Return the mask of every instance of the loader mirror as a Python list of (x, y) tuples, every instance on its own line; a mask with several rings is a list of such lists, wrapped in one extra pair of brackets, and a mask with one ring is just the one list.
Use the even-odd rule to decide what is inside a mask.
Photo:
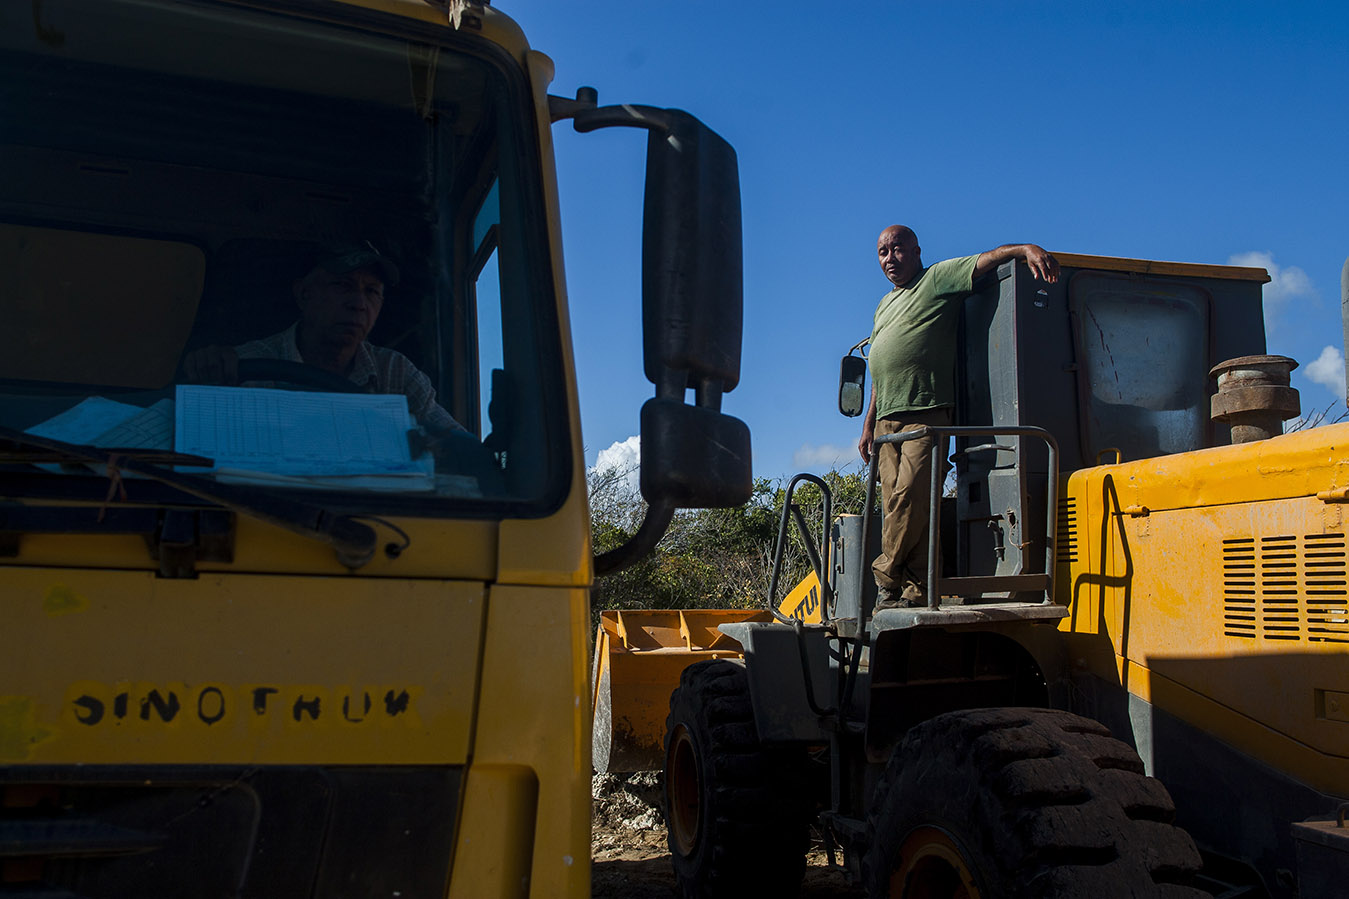
[(866, 359), (850, 354), (841, 359), (838, 402), (839, 410), (844, 416), (857, 417), (863, 413), (865, 406)]

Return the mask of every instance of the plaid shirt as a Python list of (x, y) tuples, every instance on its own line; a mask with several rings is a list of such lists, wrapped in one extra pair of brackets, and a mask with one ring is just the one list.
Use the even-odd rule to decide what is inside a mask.
[[(346, 377), (369, 393), (393, 394), (400, 393), (407, 397), (409, 409), (419, 422), (430, 431), (465, 430), (448, 412), (435, 401), (435, 391), (429, 379), (404, 355), (394, 350), (364, 342), (358, 347)], [(243, 344), (234, 349), (240, 359), (276, 359), (304, 363), (296, 339), (296, 324), (283, 331), (268, 337)], [(271, 386), (271, 382), (249, 382), (257, 386)]]

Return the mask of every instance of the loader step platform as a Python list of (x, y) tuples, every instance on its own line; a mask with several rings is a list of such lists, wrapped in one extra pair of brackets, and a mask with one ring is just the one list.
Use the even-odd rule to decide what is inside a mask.
[(945, 627), (1021, 620), (1055, 622), (1067, 616), (1067, 607), (1050, 603), (1005, 602), (958, 605), (944, 605), (936, 609), (926, 607), (887, 609), (877, 611), (872, 618), (871, 624), (873, 631), (894, 630), (921, 627)]

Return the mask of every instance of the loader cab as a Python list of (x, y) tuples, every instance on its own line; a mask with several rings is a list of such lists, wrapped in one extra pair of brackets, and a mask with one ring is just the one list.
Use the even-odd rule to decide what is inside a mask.
[[(1263, 269), (1185, 264), (1056, 253), (1063, 270), (1057, 284), (1038, 282), (1023, 262), (1005, 264), (966, 301), (959, 339), (957, 425), (1041, 426), (1057, 440), (1062, 474), (1094, 465), (1190, 451), (1230, 443), (1227, 427), (1210, 421), (1210, 398), (1215, 388), (1208, 372), (1221, 360), (1266, 352), (1261, 287), (1269, 278)], [(945, 555), (961, 575), (1007, 575), (1043, 571), (1047, 455), (1043, 444), (1014, 437), (995, 442), (1011, 449), (970, 451), (991, 441), (964, 437), (954, 441), (956, 551)], [(1074, 510), (1058, 504), (1058, 560), (1074, 551)]]

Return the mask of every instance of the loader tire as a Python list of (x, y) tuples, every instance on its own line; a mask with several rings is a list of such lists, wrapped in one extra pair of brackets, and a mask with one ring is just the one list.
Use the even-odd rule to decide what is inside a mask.
[(757, 896), (790, 897), (798, 894), (804, 871), (812, 807), (806, 781), (807, 757), (804, 749), (764, 747), (759, 742), (750, 701), (748, 678), (743, 665), (716, 659), (693, 664), (683, 671), (679, 685), (671, 696), (665, 741), (664, 787), (670, 851), (682, 895), (690, 899)]
[(869, 897), (975, 897), (997, 899), (1016, 897), (1205, 897), (1209, 895), (1186, 885), (1202, 864), (1191, 836), (1173, 824), (1174, 804), (1162, 783), (1146, 775), (1139, 755), (1096, 721), (1065, 712), (1042, 709), (984, 709), (943, 714), (912, 728), (893, 754), (877, 788), (869, 822), (872, 840), (862, 864)]

